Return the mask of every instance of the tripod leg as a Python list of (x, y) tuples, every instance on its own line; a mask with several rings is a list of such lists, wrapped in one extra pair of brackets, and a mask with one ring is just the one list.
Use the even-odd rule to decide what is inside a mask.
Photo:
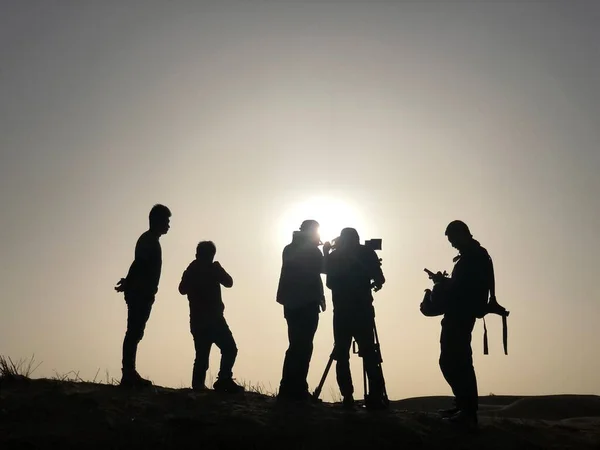
[(368, 377), (366, 369), (366, 365), (363, 357), (363, 384), (364, 396), (364, 400), (365, 404), (366, 404), (368, 396)]
[(381, 380), (382, 386), (382, 392), (384, 401), (386, 405), (389, 405), (389, 401), (386, 388), (385, 381), (383, 374), (382, 365), (383, 360), (381, 355), (380, 346), (378, 335), (375, 323), (374, 324), (374, 331), (375, 347), (377, 355), (377, 368), (379, 372)]
[(324, 372), (322, 376), (318, 386), (313, 394), (313, 398), (314, 400), (318, 400), (327, 377), (328, 373), (329, 372), (332, 365), (334, 359), (335, 347), (334, 345), (334, 349), (332, 352), (330, 356)]

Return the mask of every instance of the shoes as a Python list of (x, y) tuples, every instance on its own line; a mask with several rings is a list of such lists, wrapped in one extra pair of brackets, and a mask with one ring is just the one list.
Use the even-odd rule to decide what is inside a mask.
[(441, 409), (436, 412), (442, 417), (445, 418), (449, 418), (453, 416), (459, 412), (460, 410), (456, 407), (452, 407), (454, 408), (445, 409)]
[(443, 419), (444, 422), (464, 428), (468, 430), (478, 430), (478, 420), (476, 412), (471, 412), (460, 410), (455, 414), (451, 416)]
[(142, 378), (136, 370), (132, 371), (123, 371), (122, 380), (121, 378), (120, 386), (127, 388), (139, 388), (148, 387), (152, 386), (152, 381)]
[(352, 395), (348, 395), (350, 396), (344, 396), (342, 403), (343, 408), (349, 410), (354, 410), (355, 408), (355, 401)]
[(245, 391), (244, 387), (239, 385), (231, 378), (219, 378), (213, 385), (214, 390), (219, 392), (236, 393), (240, 393)]
[(367, 410), (384, 410), (389, 408), (389, 401), (386, 397), (382, 396), (373, 396), (369, 395), (366, 399), (365, 406)]
[(277, 401), (298, 402), (307, 402), (313, 398), (308, 391), (302, 391), (298, 392), (294, 391), (290, 392), (291, 391), (284, 391), (280, 390), (277, 396)]

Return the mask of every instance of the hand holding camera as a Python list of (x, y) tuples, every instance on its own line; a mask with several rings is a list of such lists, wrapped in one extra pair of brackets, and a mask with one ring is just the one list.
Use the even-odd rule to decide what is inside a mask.
[(127, 287), (127, 281), (125, 278), (121, 278), (115, 287), (115, 291), (120, 292), (124, 292)]
[(447, 272), (446, 271), (442, 272), (438, 271), (437, 273), (433, 273), (433, 272), (425, 268), (424, 271), (428, 274), (429, 278), (430, 279), (435, 283), (433, 284), (437, 284), (446, 280), (450, 278), (447, 277), (449, 276)]

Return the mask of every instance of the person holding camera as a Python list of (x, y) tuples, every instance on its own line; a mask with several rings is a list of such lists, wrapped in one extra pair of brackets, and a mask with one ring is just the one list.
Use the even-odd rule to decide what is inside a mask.
[(336, 372), (337, 380), (343, 399), (344, 406), (351, 409), (354, 405), (354, 391), (349, 363), (352, 338), (358, 343), (359, 354), (362, 358), (369, 384), (369, 394), (364, 405), (369, 409), (383, 409), (387, 407), (383, 374), (380, 365), (381, 359), (376, 347), (374, 332), (374, 311), (372, 290), (379, 291), (385, 282), (379, 258), (373, 249), (360, 244), (359, 235), (354, 228), (345, 228), (334, 242), (333, 252), (329, 253), (332, 246), (325, 242), (324, 251), (326, 260), (327, 286), (332, 291), (333, 309), (333, 323), (335, 344), (333, 357), (336, 361)]
[(326, 311), (323, 283), (320, 275), (324, 271), (323, 255), (318, 247), (321, 243), (319, 233), (319, 223), (314, 220), (305, 220), (301, 225), (299, 230), (293, 233), (292, 242), (284, 248), (282, 256), (282, 265), (276, 298), (277, 302), (283, 306), (285, 319), (287, 323), (289, 346), (285, 355), (278, 397), (281, 400), (305, 401), (311, 398), (308, 390), (307, 377), (313, 350), (313, 341), (318, 325), (320, 310)]
[(214, 390), (223, 392), (236, 393), (243, 392), (244, 388), (236, 383), (232, 377), (232, 371), (238, 352), (237, 346), (230, 329), (224, 317), (224, 306), (221, 293), (221, 285), (227, 288), (233, 287), (233, 279), (225, 270), (218, 261), (214, 261), (217, 246), (211, 241), (202, 241), (197, 246), (195, 260), (191, 262), (184, 272), (179, 287), (180, 294), (187, 295), (190, 308), (190, 329), (193, 337), (195, 350), (195, 358), (192, 376), (192, 389), (200, 391), (206, 389), (205, 381), (208, 368), (210, 351), (213, 344), (217, 345), (221, 352), (220, 368), (217, 379), (213, 386)]
[(455, 259), (455, 265), (449, 279), (445, 274), (428, 272), (435, 284), (433, 291), (428, 291), (421, 305), (421, 312), (427, 316), (444, 315), (441, 326), (439, 366), (445, 379), (450, 386), (455, 397), (455, 408), (440, 411), (443, 417), (451, 422), (473, 427), (477, 427), (478, 393), (476, 376), (473, 364), (471, 342), (473, 329), (477, 318), (482, 317), (488, 312), (495, 312), (495, 308), (505, 309), (497, 305), (494, 294), (488, 302), (488, 294), (493, 283), (493, 268), (489, 254), (472, 235), (467, 225), (463, 221), (455, 220), (447, 226), (445, 233), (451, 245), (459, 251), (459, 255)]

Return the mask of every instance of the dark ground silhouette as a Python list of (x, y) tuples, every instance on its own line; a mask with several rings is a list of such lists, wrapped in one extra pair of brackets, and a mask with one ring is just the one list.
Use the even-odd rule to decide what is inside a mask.
[(433, 411), (451, 405), (450, 397), (434, 397), (391, 402), (389, 411), (373, 412), (344, 410), (341, 405), (304, 403), (301, 407), (278, 402), (275, 398), (252, 393), (236, 394), (223, 394), (213, 391), (198, 392), (152, 387), (141, 390), (128, 390), (115, 386), (42, 380), (28, 380), (3, 385), (0, 391), (0, 449), (62, 448), (110, 449), (175, 448), (231, 449), (277, 448), (292, 449), (450, 449), (573, 449), (592, 450), (600, 447), (600, 397), (592, 396), (518, 397), (481, 397), (480, 402), (480, 431), (475, 434), (467, 434), (443, 423)]

